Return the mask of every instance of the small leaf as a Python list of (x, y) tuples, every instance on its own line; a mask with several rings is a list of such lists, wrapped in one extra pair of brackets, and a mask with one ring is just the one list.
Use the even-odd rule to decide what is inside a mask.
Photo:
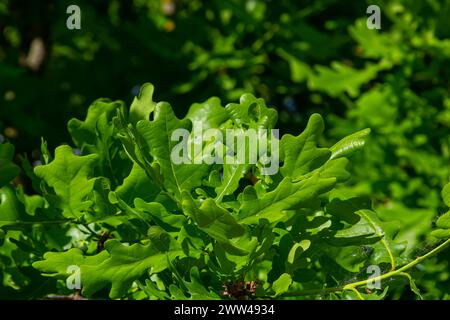
[(317, 148), (318, 140), (324, 129), (324, 125), (322, 117), (317, 114), (312, 114), (304, 131), (297, 137), (287, 134), (282, 137), (280, 142), (281, 152), (281, 158), (284, 162), (283, 166), (279, 169), (284, 177), (289, 176), (295, 178), (310, 172), (315, 169), (321, 166), (330, 158), (331, 152), (326, 148)]
[(294, 264), (297, 258), (310, 247), (311, 243), (309, 240), (303, 240), (299, 242), (294, 244), (290, 250), (288, 256), (287, 260), (290, 264)]
[(331, 154), (330, 159), (334, 159), (340, 157), (348, 156), (355, 151), (361, 149), (365, 144), (365, 139), (370, 133), (370, 129), (364, 129), (348, 136), (344, 138), (330, 148)]
[(195, 103), (190, 107), (186, 117), (188, 119), (193, 123), (197, 121), (201, 122), (204, 130), (211, 128), (219, 128), (225, 121), (229, 119), (229, 116), (224, 107), (222, 107), (220, 99), (216, 97), (213, 97), (202, 103)]
[(287, 292), (287, 291), (292, 283), (292, 279), (290, 275), (286, 273), (284, 273), (273, 283), (272, 287), (275, 293), (275, 296), (279, 296), (279, 295), (284, 293)]
[[(77, 146), (82, 149), (91, 148), (89, 151), (92, 152), (93, 147), (97, 145), (98, 135), (98, 122), (102, 115), (104, 115), (109, 119), (111, 119), (115, 113), (117, 109), (123, 107), (123, 103), (118, 101), (113, 102), (107, 99), (98, 99), (92, 103), (88, 110), (88, 112), (85, 120), (83, 121), (73, 118), (68, 123), (68, 130)], [(49, 160), (49, 154), (48, 152), (42, 152), (47, 162)], [(45, 151), (48, 146), (43, 141), (42, 145)]]
[(141, 88), (138, 96), (134, 98), (130, 108), (130, 122), (134, 125), (136, 125), (138, 121), (143, 120), (149, 120), (151, 113), (155, 110), (156, 104), (153, 100), (154, 86), (150, 83), (145, 83)]

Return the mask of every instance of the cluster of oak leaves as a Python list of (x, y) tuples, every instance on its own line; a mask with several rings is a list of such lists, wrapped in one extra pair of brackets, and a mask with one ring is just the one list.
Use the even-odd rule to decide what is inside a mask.
[[(277, 111), (266, 106), (264, 101), (249, 94), (243, 95), (239, 102), (222, 106), (218, 97), (192, 105), (183, 119), (177, 118), (168, 102), (153, 102), (153, 85), (145, 84), (129, 109), (121, 101), (97, 100), (91, 105), (84, 121), (73, 119), (67, 123), (75, 148), (65, 145), (57, 147), (53, 155), (42, 141), (42, 165), (33, 167), (23, 156), (20, 170), (32, 183), (33, 192), (25, 192), (23, 186), (9, 182), (20, 173), (18, 166), (12, 163), (15, 148), (9, 143), (0, 144), (0, 264), (2, 268), (1, 293), (6, 296), (40, 298), (53, 295), (71, 295), (76, 289), (67, 285), (67, 279), (76, 269), (80, 285), (77, 295), (88, 298), (169, 299), (230, 299), (299, 297), (341, 299), (380, 299), (388, 295), (390, 286), (410, 287), (420, 297), (413, 278), (401, 267), (414, 262), (409, 245), (394, 240), (399, 225), (381, 220), (373, 210), (369, 199), (355, 196), (341, 188), (351, 178), (348, 157), (363, 146), (370, 129), (362, 130), (344, 138), (329, 148), (318, 146), (325, 123), (320, 115), (313, 114), (303, 132), (297, 136), (286, 134), (280, 138), (280, 171), (274, 176), (261, 175), (261, 164), (173, 164), (169, 156), (176, 142), (171, 140), (172, 131), (181, 128), (191, 130), (193, 121), (201, 121), (205, 129), (274, 129), (277, 122)], [(432, 235), (436, 241), (428, 244), (431, 251), (450, 236), (450, 211), (438, 218)], [(378, 288), (368, 288), (364, 281), (370, 276), (367, 272), (369, 266), (378, 266), (383, 280)], [(392, 281), (400, 268), (410, 283)], [(450, 183), (442, 191), (445, 204), (450, 207)]]

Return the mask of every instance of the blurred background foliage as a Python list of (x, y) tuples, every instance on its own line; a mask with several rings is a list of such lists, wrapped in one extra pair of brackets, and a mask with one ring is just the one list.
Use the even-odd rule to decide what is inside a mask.
[[(243, 92), (253, 92), (279, 111), (281, 133), (301, 131), (311, 113), (318, 112), (324, 116), (328, 130), (323, 138), (324, 145), (365, 127), (373, 128), (371, 137), (362, 154), (352, 159), (354, 177), (344, 188), (372, 197), (376, 209), (382, 219), (399, 221), (400, 229), (396, 240), (405, 240), (409, 249), (424, 243), (437, 215), (444, 211), (439, 192), (450, 174), (450, 0), (341, 1), (333, 0), (298, 1), (276, 0), (138, 0), (130, 1), (0, 0), (0, 140), (9, 140), (16, 146), (17, 154), (25, 154), (34, 161), (38, 160), (41, 136), (45, 137), (52, 149), (63, 142), (71, 142), (65, 124), (72, 117), (83, 118), (90, 103), (101, 96), (130, 103), (143, 83), (152, 82), (156, 87), (156, 101), (169, 100), (179, 116), (183, 116), (190, 105), (216, 95), (225, 103), (236, 101)], [(418, 285), (429, 299), (450, 298), (450, 254), (443, 253), (418, 268)], [(381, 30), (368, 30), (366, 9), (372, 3), (381, 7)], [(81, 9), (81, 30), (68, 30), (66, 7), (76, 3)], [(409, 292), (393, 291), (397, 298), (408, 298)]]

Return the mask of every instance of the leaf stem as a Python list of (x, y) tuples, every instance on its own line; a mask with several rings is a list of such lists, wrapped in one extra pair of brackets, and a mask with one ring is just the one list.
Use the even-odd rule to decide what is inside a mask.
[(22, 221), (18, 220), (14, 221), (6, 221), (8, 222), (4, 225), (7, 226), (25, 225), (29, 225), (48, 224), (54, 224), (67, 223), (71, 223), (76, 222), (72, 219), (62, 219), (58, 220), (53, 220), (33, 221)]

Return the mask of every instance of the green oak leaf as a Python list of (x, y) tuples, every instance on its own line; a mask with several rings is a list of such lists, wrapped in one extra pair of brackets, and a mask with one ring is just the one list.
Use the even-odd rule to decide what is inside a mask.
[(159, 226), (163, 228), (166, 232), (173, 231), (177, 231), (181, 229), (183, 225), (186, 221), (186, 217), (181, 214), (169, 213), (166, 209), (162, 204), (157, 202), (153, 202), (147, 203), (143, 199), (135, 198), (134, 205), (136, 209), (151, 216), (151, 219)]
[(254, 128), (252, 129), (264, 128), (273, 129), (278, 117), (277, 112), (275, 109), (267, 107), (264, 100), (260, 98), (257, 98), (251, 94), (245, 94), (240, 97), (239, 103), (229, 103), (225, 108), (231, 119), (236, 126), (240, 128)]
[(311, 74), (308, 80), (308, 86), (312, 89), (324, 91), (333, 97), (339, 96), (340, 94), (347, 93), (352, 97), (356, 97), (359, 93), (361, 86), (376, 77), (378, 72), (387, 66), (383, 63), (375, 64), (368, 64), (364, 69), (358, 70), (336, 61), (331, 63), (331, 68), (323, 66), (316, 66), (316, 73)]
[(292, 182), (289, 177), (284, 178), (274, 190), (265, 194), (260, 198), (250, 200), (242, 202), (239, 211), (239, 223), (252, 224), (263, 218), (272, 222), (280, 220), (286, 216), (284, 211), (289, 210), (305, 208), (313, 208), (317, 207), (319, 200), (319, 195), (329, 191), (336, 185), (336, 178), (322, 178), (319, 173), (308, 178), (297, 182)]
[(306, 129), (297, 137), (287, 134), (282, 137), (280, 142), (281, 154), (281, 158), (284, 163), (280, 170), (280, 171), (284, 177), (290, 176), (294, 178), (308, 173), (321, 166), (330, 158), (331, 152), (326, 148), (317, 148), (318, 140), (324, 129), (323, 118), (317, 114), (313, 114), (309, 120)]
[(185, 213), (195, 221), (199, 229), (203, 231), (224, 246), (227, 251), (233, 254), (240, 255), (246, 254), (246, 251), (235, 246), (230, 241), (230, 239), (242, 236), (245, 232), (245, 228), (237, 222), (235, 218), (225, 209), (217, 205), (213, 199), (209, 198), (201, 203), (200, 207), (197, 207), (194, 201), (188, 193), (184, 191), (183, 196), (182, 206)]
[(45, 183), (53, 189), (56, 195), (55, 206), (62, 210), (63, 216), (70, 218), (80, 218), (93, 205), (93, 201), (88, 198), (93, 190), (96, 179), (91, 177), (95, 161), (99, 158), (95, 155), (79, 156), (74, 155), (72, 148), (66, 145), (58, 147), (55, 151), (55, 158), (50, 164), (36, 167), (34, 171), (37, 176), (45, 181)]
[(111, 288), (109, 296), (113, 299), (122, 297), (131, 286), (131, 284), (145, 272), (158, 273), (164, 270), (170, 266), (169, 261), (184, 255), (176, 242), (171, 239), (166, 251), (159, 251), (153, 244), (141, 245), (143, 244), (135, 244), (128, 246), (122, 244), (116, 240), (110, 240), (105, 243), (105, 250), (94, 256), (83, 256), (79, 249), (72, 249), (66, 252), (60, 253), (48, 253), (43, 256), (45, 260), (32, 263), (34, 267), (51, 276), (66, 276), (68, 266), (73, 265), (78, 266), (80, 269), (82, 292), (85, 296), (90, 296), (110, 284)]
[(203, 163), (199, 164), (175, 164), (171, 158), (172, 149), (180, 142), (171, 140), (173, 132), (178, 129), (191, 130), (191, 122), (187, 119), (179, 120), (175, 115), (171, 107), (168, 103), (157, 103), (154, 119), (153, 121), (140, 120), (137, 124), (137, 130), (143, 137), (147, 143), (152, 156), (159, 164), (163, 180), (164, 186), (178, 198), (184, 190), (189, 191), (196, 187), (201, 186), (202, 178), (208, 173), (208, 165)]
[(141, 168), (138, 164), (134, 163), (132, 168), (128, 176), (124, 179), (122, 184), (117, 187), (115, 191), (120, 198), (128, 204), (133, 204), (135, 198), (140, 198), (146, 201), (150, 201), (154, 200), (157, 195), (161, 192), (160, 188), (156, 185), (154, 181), (148, 177), (144, 169)]
[(292, 283), (292, 279), (290, 275), (286, 273), (284, 273), (273, 283), (272, 288), (274, 291), (276, 296), (277, 296), (286, 292), (289, 288)]
[(117, 185), (125, 173), (128, 169), (130, 165), (122, 160), (122, 145), (116, 135), (119, 130), (113, 120), (119, 111), (123, 111), (124, 107), (123, 103), (119, 101), (110, 101), (106, 99), (99, 99), (90, 106), (85, 121), (81, 121), (77, 119), (71, 119), (68, 124), (68, 128), (74, 142), (81, 150), (82, 154), (95, 154), (99, 157), (95, 167), (95, 174), (106, 177), (110, 180), (113, 187)]
[(113, 299), (123, 296), (130, 287), (132, 283), (147, 271), (153, 273), (158, 273), (166, 269), (170, 266), (169, 262), (175, 258), (184, 256), (184, 254), (175, 241), (171, 240), (167, 251), (161, 251), (151, 244), (146, 245), (136, 244), (129, 246), (124, 245), (115, 240), (110, 240), (105, 243), (105, 249), (111, 255), (100, 264), (93, 266), (81, 266), (81, 278), (83, 289), (83, 293), (89, 296), (108, 285), (112, 285), (109, 297)]
[(183, 281), (184, 285), (185, 285), (189, 292), (190, 296), (189, 300), (216, 300), (221, 298), (217, 293), (210, 289), (208, 284), (203, 282), (200, 276), (200, 273), (198, 267), (193, 267), (190, 271), (190, 281)]
[(130, 121), (135, 126), (139, 120), (149, 120), (151, 113), (155, 110), (156, 104), (153, 100), (154, 87), (151, 83), (147, 83), (141, 86), (139, 96), (135, 97), (131, 105), (129, 117)]
[(154, 296), (155, 297), (162, 300), (167, 300), (169, 297), (167, 293), (159, 288), (157, 286), (152, 280), (146, 278), (145, 282), (145, 286), (139, 283), (139, 287), (150, 297)]
[(193, 123), (197, 121), (202, 123), (203, 129), (215, 128), (219, 128), (223, 123), (229, 119), (229, 115), (225, 108), (221, 106), (221, 102), (219, 98), (213, 97), (202, 103), (195, 103), (190, 107), (186, 117), (188, 119)]
[(11, 186), (5, 186), (0, 189), (0, 228), (5, 226), (9, 229), (14, 229), (21, 230), (25, 227), (35, 224), (56, 224), (60, 221), (60, 215), (52, 208), (50, 208), (45, 198), (39, 195), (29, 195), (25, 194), (22, 185), (15, 189)]
[(0, 228), (4, 225), (13, 224), (13, 223), (27, 220), (25, 217), (25, 212), (23, 204), (19, 201), (13, 188), (9, 186), (5, 186), (0, 189)]
[[(88, 110), (88, 112), (85, 120), (83, 121), (73, 118), (68, 123), (68, 130), (77, 146), (90, 153), (94, 153), (96, 151), (101, 152), (106, 150), (95, 150), (98, 146), (98, 141), (100, 138), (107, 139), (111, 137), (99, 137), (103, 132), (102, 128), (100, 127), (99, 120), (102, 116), (106, 116), (106, 119), (111, 120), (116, 113), (116, 109), (123, 108), (123, 103), (119, 101), (113, 102), (107, 99), (98, 99), (92, 103)], [(111, 132), (104, 132), (107, 133), (111, 136)], [(105, 124), (101, 124), (104, 128)]]
[(377, 235), (373, 227), (369, 222), (364, 219), (360, 219), (356, 224), (350, 226), (350, 227), (338, 230), (329, 241), (331, 245), (338, 246), (343, 246), (360, 245), (373, 243), (379, 241), (382, 236)]
[(366, 142), (365, 138), (370, 134), (371, 130), (368, 128), (362, 130), (345, 137), (338, 142), (330, 148), (331, 154), (331, 159), (335, 159), (341, 157), (349, 156), (351, 154), (355, 151), (363, 148)]
[(104, 251), (94, 256), (85, 256), (81, 250), (77, 248), (73, 248), (69, 250), (64, 252), (48, 252), (43, 255), (44, 260), (34, 262), (33, 267), (41, 271), (44, 275), (48, 276), (57, 277), (63, 279), (67, 278), (72, 273), (67, 269), (71, 266), (76, 266), (80, 268), (83, 266), (94, 266), (99, 264), (103, 262), (109, 256), (107, 251)]

